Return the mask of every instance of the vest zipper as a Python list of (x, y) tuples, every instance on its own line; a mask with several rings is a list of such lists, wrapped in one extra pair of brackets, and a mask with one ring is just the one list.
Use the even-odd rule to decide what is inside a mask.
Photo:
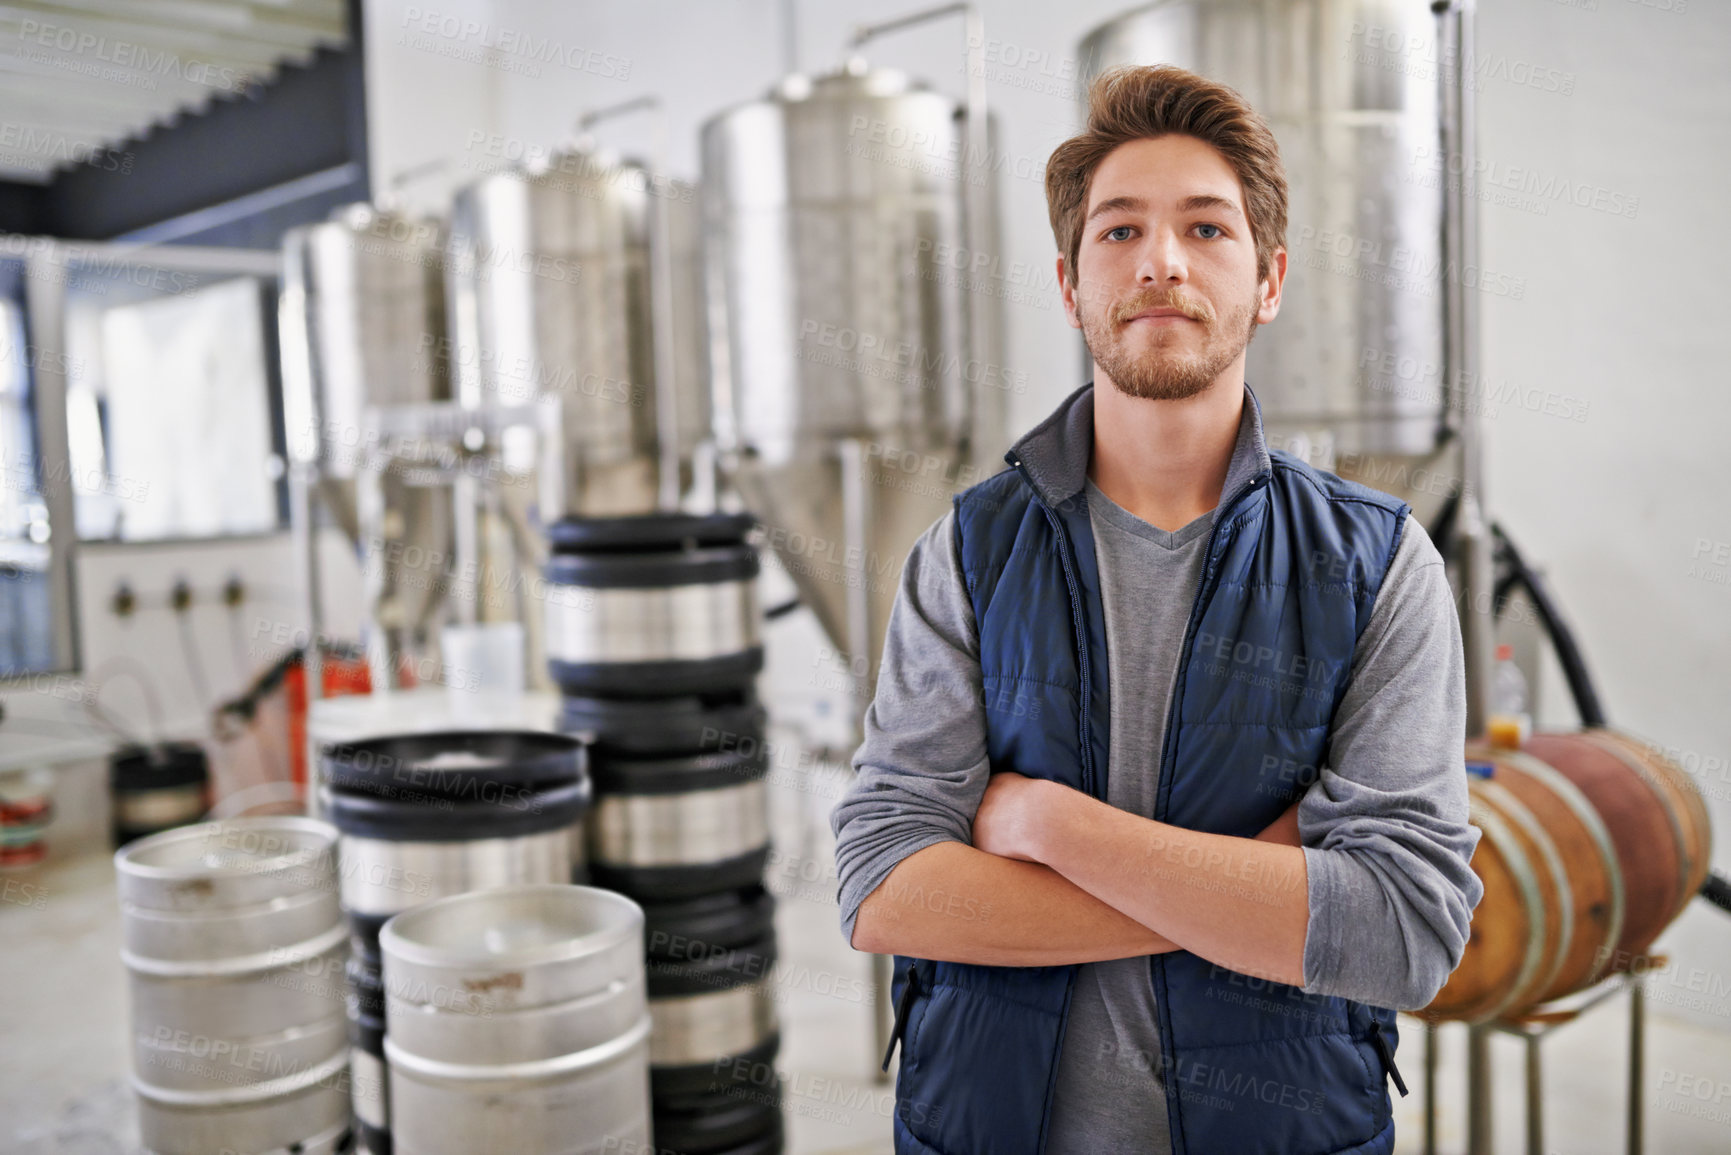
[(1165, 821), (1165, 811), (1172, 783), (1168, 763), (1173, 750), (1178, 729), (1178, 706), (1189, 659), (1202, 594), (1214, 563), (1213, 553), (1220, 528), (1229, 518), (1232, 510), (1245, 495), (1262, 483), (1269, 474), (1262, 473), (1255, 476), (1222, 505), (1211, 529), (1205, 552), (1204, 566), (1199, 576), (1193, 599), (1167, 713), (1167, 729), (1164, 737), (1160, 773), (1160, 789), (1156, 802), (1155, 820)]
[(919, 989), (918, 971), (915, 964), (909, 963), (904, 989), (897, 1005), (889, 1041), (883, 1060), (881, 1069), (887, 1073), (891, 1059), (898, 1043), (903, 1037), (911, 1007)]
[(1073, 552), (1068, 534), (1059, 516), (1040, 495), (1020, 458), (1012, 456), (1010, 462), (1022, 476), (1030, 491), (1047, 518), (1058, 540), (1060, 561), (1063, 569), (1072, 610), (1072, 624), (1077, 644), (1079, 687), (1079, 749), (1084, 790), (1090, 796), (1104, 801), (1096, 779), (1091, 740), (1091, 676), (1082, 602), (1074, 569)]
[(1391, 1077), (1401, 1097), (1408, 1096), (1408, 1089), (1395, 1064), (1393, 1052), (1386, 1038), (1383, 1034), (1380, 1022), (1373, 1019), (1370, 1025), (1370, 1041), (1376, 1050), (1388, 1076)]
[[(1232, 510), (1241, 499), (1271, 475), (1270, 471), (1255, 476), (1222, 504), (1212, 526), (1205, 550), (1204, 563), (1194, 594), (1167, 713), (1166, 733), (1164, 737), (1154, 819), (1165, 822), (1172, 781), (1169, 763), (1171, 759), (1179, 726), (1178, 709), (1203, 591), (1214, 563), (1214, 551), (1220, 528), (1229, 518)], [(1153, 955), (1150, 980), (1154, 993), (1162, 1050), (1160, 1071), (1172, 1070), (1173, 1039), (1165, 972), (1167, 954)], [(1174, 1155), (1188, 1155), (1188, 1145), (1183, 1132), (1178, 1089), (1162, 1075), (1170, 1119), (1169, 1130)]]

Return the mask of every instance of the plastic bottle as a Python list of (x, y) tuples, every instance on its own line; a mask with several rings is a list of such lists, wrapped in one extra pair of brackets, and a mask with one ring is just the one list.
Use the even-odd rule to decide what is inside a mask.
[(1493, 745), (1506, 748), (1520, 748), (1530, 736), (1532, 724), (1527, 702), (1528, 690), (1525, 677), (1514, 661), (1512, 645), (1505, 643), (1497, 646), (1495, 652), (1496, 661), (1492, 687), (1490, 716), (1488, 720), (1488, 738)]

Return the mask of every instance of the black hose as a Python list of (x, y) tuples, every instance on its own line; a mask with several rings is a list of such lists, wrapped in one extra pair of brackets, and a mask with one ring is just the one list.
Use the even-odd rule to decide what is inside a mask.
[(1731, 914), (1731, 880), (1716, 872), (1711, 872), (1704, 882), (1699, 892), (1700, 896), (1727, 912)]
[(1427, 533), (1443, 557), (1450, 556), (1457, 512), (1459, 503), (1460, 492), (1457, 488), (1449, 496), (1439, 511), (1433, 523), (1425, 528)]
[(1583, 727), (1592, 728), (1606, 726), (1605, 715), (1580, 647), (1543, 580), (1529, 567), (1499, 524), (1493, 523), (1491, 527), (1496, 548), (1532, 602), (1562, 666)]
[(798, 596), (783, 602), (764, 610), (764, 619), (772, 621), (791, 613), (801, 607), (802, 601)]

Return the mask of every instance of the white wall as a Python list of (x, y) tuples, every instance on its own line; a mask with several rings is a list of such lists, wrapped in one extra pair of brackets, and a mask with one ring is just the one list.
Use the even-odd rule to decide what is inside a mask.
[[(1728, 252), (1717, 214), (1731, 160), (1731, 74), (1721, 56), (1731, 37), (1731, 6), (1693, 0), (1502, 0), (1481, 6), (1479, 52), (1503, 58), (1479, 88), (1482, 158), (1613, 193), (1611, 204), (1639, 198), (1632, 217), (1553, 201), (1542, 215), (1518, 205), (1484, 205), (1482, 265), (1526, 279), (1522, 299), (1485, 296), (1483, 367), (1489, 381), (1560, 390), (1587, 402), (1587, 420), (1570, 422), (1506, 406), (1487, 423), (1489, 505), (1532, 559), (1546, 568), (1590, 658), (1612, 721), (1677, 749), (1710, 799), (1722, 830), (1731, 824), (1731, 480), (1723, 439), (1731, 408), (1718, 363), (1718, 283)], [(442, 155), (455, 175), (485, 167), (470, 134), (496, 133), (501, 149), (558, 143), (582, 109), (656, 92), (669, 106), (675, 172), (696, 176), (698, 126), (718, 109), (762, 93), (783, 71), (780, 5), (769, 0), (599, 0), (573, 5), (544, 0), (450, 0), (439, 7), (382, 0), (368, 4), (368, 65), (376, 184), (400, 168)], [(1006, 260), (1045, 269), (1053, 256), (1040, 177), (1045, 156), (1076, 127), (1074, 46), (1084, 32), (1123, 8), (1112, 0), (987, 0), (983, 7), (995, 57), (988, 88), (1014, 174), (1000, 186)], [(1031, 386), (1012, 398), (1011, 427), (1025, 430), (1078, 382), (1079, 348), (1054, 299), (1008, 305), (1009, 363)], [(1731, 1030), (1726, 958), (1731, 922), (1698, 903), (1664, 942), (1685, 966), (1711, 967), (1720, 997), (1706, 1010), (1662, 998), (1656, 1009)], [(868, 54), (961, 96), (960, 26), (937, 26), (883, 40)], [(916, 6), (809, 0), (798, 5), (800, 65), (809, 70), (834, 64), (850, 26)], [(456, 57), (482, 35), (550, 39), (582, 65), (569, 67), (499, 52), (475, 62)], [(489, 30), (404, 40), (412, 11), (491, 21)], [(1574, 721), (1553, 669), (1545, 679), (1544, 721), (1562, 726)], [(1535, 66), (1571, 76), (1568, 95), (1512, 82)], [(621, 122), (602, 131), (609, 143), (632, 144), (644, 122)], [(1719, 850), (1718, 866), (1731, 871), (1731, 849)]]
[[(1720, 835), (1715, 864), (1731, 873), (1731, 547), (1731, 465), (1723, 446), (1731, 412), (1720, 356), (1719, 280), (1731, 254), (1720, 220), (1731, 157), (1731, 75), (1722, 60), (1731, 37), (1731, 6), (1678, 0), (1599, 0), (1594, 11), (1543, 0), (1481, 5), (1479, 50), (1574, 74), (1572, 95), (1487, 81), (1480, 94), (1481, 158), (1639, 198), (1633, 218), (1555, 203), (1545, 215), (1492, 204), (1482, 215), (1484, 264), (1527, 278), (1523, 300), (1485, 296), (1483, 366), (1491, 381), (1562, 390), (1588, 402), (1587, 420), (1576, 423), (1508, 407), (1488, 422), (1488, 490), (1493, 511), (1529, 555), (1543, 562), (1592, 664), (1610, 721), (1674, 749), (1708, 798)], [(1661, 941), (1681, 969), (1656, 981), (1658, 1008), (1731, 1030), (1731, 921), (1699, 900)], [(1575, 721), (1565, 698), (1553, 693), (1547, 719), (1560, 726)]]

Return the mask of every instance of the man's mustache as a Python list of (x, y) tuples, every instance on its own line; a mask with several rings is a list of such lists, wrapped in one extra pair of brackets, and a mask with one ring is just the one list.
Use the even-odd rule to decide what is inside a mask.
[(1150, 309), (1165, 308), (1177, 309), (1190, 319), (1211, 325), (1215, 319), (1214, 311), (1206, 301), (1190, 297), (1174, 290), (1143, 289), (1112, 306), (1110, 313), (1114, 325), (1122, 325), (1134, 317)]

